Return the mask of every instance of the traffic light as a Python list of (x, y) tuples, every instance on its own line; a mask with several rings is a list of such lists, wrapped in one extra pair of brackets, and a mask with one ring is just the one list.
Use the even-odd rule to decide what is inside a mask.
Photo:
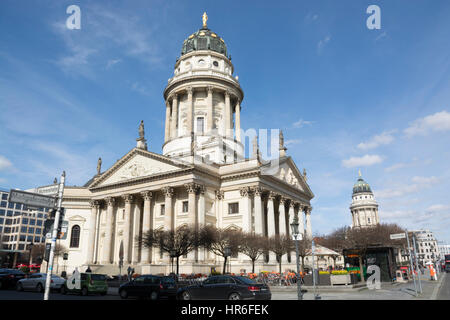
[(51, 247), (51, 243), (46, 243), (45, 253), (44, 258), (44, 260), (48, 262), (49, 260), (50, 253)]
[[(53, 227), (57, 210), (58, 209), (52, 209), (50, 210), (49, 211), (49, 215), (47, 219), (45, 220), (44, 225), (44, 235), (53, 231)], [(62, 207), (61, 210), (59, 218), (58, 229), (58, 239), (60, 234), (63, 220), (64, 220), (65, 212), (65, 208)]]

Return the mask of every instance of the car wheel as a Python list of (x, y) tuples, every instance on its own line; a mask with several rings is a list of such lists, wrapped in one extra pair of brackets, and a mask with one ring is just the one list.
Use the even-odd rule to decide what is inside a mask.
[(65, 286), (63, 285), (60, 290), (60, 293), (64, 295), (68, 294), (67, 293), (67, 290)]
[(241, 296), (237, 293), (231, 293), (229, 296), (229, 300), (241, 300)]
[(128, 298), (128, 294), (126, 290), (124, 289), (125, 290), (121, 290), (119, 293), (119, 294), (122, 299), (126, 299)]
[(16, 287), (17, 291), (23, 291), (24, 289), (23, 290), (23, 285), (19, 282), (18, 282)]
[(38, 283), (38, 285), (36, 287), (37, 292), (41, 293), (44, 292), (43, 287), (41, 283)]
[(150, 299), (153, 300), (157, 300), (159, 295), (158, 294), (156, 291), (152, 291), (151, 296), (150, 294)]
[(87, 296), (89, 292), (88, 291), (87, 287), (83, 287), (81, 291), (81, 295), (83, 296)]
[(191, 296), (189, 292), (187, 291), (183, 291), (185, 292), (182, 292), (181, 296), (181, 300), (191, 300)]

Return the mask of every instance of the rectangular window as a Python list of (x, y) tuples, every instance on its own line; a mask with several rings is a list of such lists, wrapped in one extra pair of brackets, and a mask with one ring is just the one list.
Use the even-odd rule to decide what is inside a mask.
[(18, 246), (18, 250), (24, 250), (24, 244), (19, 244)]
[(26, 239), (26, 236), (24, 235), (20, 235), (20, 239), (18, 240), (23, 241), (27, 240)]
[(239, 203), (237, 202), (235, 203), (229, 203), (228, 206), (228, 214), (238, 214), (239, 212)]
[(4, 226), (0, 226), (0, 235), (2, 233), (3, 227)]
[(36, 236), (35, 238), (34, 236), (34, 241), (35, 243), (39, 243), (40, 241), (40, 237)]
[(33, 236), (27, 236), (27, 242), (32, 242), (33, 238)]
[(2, 207), (6, 208), (7, 204), (7, 202), (5, 201), (1, 201), (0, 206), (1, 207)]
[(36, 223), (37, 226), (42, 226), (42, 220), (37, 220)]
[(34, 231), (34, 228), (33, 227), (29, 227), (28, 229), (28, 233), (32, 233), (33, 235)]
[(15, 205), (15, 209), (16, 209), (20, 210), (21, 208), (21, 204), (17, 203)]
[(161, 204), (160, 213), (161, 216), (165, 215), (165, 204)]
[(28, 218), (22, 218), (22, 224), (28, 224)]
[(31, 225), (35, 225), (36, 220), (34, 219), (30, 219), (29, 225), (30, 224)]
[(0, 224), (2, 225), (4, 222), (4, 218), (0, 218)]
[(13, 211), (12, 210), (8, 210), (7, 212), (7, 216), (8, 216), (12, 217), (13, 215)]
[(10, 202), (9, 204), (8, 202), (8, 208), (13, 209), (14, 207), (14, 203)]
[(1, 200), (2, 199), (3, 200), (7, 200), (8, 198), (8, 194), (7, 193), (3, 193), (2, 196)]
[(42, 229), (40, 228), (36, 228), (35, 230), (35, 234), (40, 234)]
[(188, 211), (188, 206), (189, 208), (188, 203), (188, 201), (183, 201), (182, 206), (182, 211), (183, 213), (187, 213)]
[(4, 229), (4, 233), (10, 233), (11, 232), (11, 228), (9, 227), (5, 227)]
[(5, 210), (4, 209), (0, 209), (0, 216), (5, 216)]
[(27, 227), (26, 226), (22, 226), (21, 229), (21, 233), (26, 233), (27, 231)]
[(6, 219), (5, 222), (6, 225), (11, 225), (12, 223), (12, 219)]
[(204, 130), (204, 118), (202, 117), (198, 117), (197, 120), (197, 134), (203, 134)]

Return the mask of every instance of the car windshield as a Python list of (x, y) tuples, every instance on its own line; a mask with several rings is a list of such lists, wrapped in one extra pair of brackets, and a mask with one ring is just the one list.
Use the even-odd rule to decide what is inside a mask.
[(102, 281), (106, 280), (106, 276), (101, 274), (91, 274), (91, 280), (98, 281)]
[(165, 283), (174, 284), (175, 282), (176, 281), (172, 278), (169, 277), (165, 278), (164, 278), (163, 282)]
[(237, 279), (241, 282), (245, 284), (256, 284), (258, 283), (253, 280), (249, 278), (241, 276), (237, 276), (236, 279)]

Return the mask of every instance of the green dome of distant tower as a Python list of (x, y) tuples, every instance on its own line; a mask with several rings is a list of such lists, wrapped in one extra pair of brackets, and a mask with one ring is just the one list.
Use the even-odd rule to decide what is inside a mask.
[(225, 55), (227, 58), (227, 48), (225, 43), (223, 39), (218, 35), (207, 27), (206, 22), (208, 18), (205, 12), (203, 15), (203, 27), (196, 32), (190, 35), (183, 43), (181, 54), (182, 55), (186, 54), (193, 51), (202, 50), (210, 50)]
[(361, 172), (359, 172), (359, 177), (357, 181), (354, 185), (353, 190), (353, 194), (362, 193), (372, 193), (371, 189), (368, 183), (363, 180), (361, 176)]

